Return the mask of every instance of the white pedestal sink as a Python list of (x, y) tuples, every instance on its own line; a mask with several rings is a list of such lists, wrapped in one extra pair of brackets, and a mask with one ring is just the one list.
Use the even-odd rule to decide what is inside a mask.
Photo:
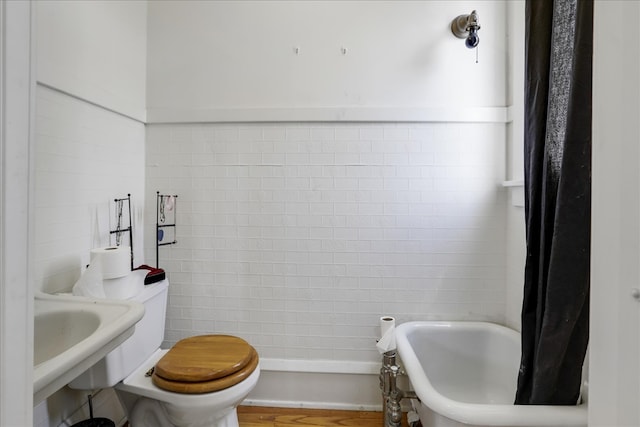
[(33, 382), (34, 405), (45, 399), (98, 361), (133, 334), (135, 325), (144, 315), (144, 306), (136, 302), (96, 299), (67, 295), (52, 295), (40, 293), (35, 296), (34, 311), (34, 359)]

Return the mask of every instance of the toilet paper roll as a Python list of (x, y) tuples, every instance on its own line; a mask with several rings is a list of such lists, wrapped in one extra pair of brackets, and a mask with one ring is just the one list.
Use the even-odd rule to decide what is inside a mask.
[(148, 270), (135, 270), (130, 272), (126, 276), (112, 279), (104, 279), (102, 283), (104, 292), (106, 298), (118, 299), (122, 300), (125, 299), (129, 299), (141, 293), (144, 288), (144, 281)]
[(102, 279), (111, 279), (120, 278), (128, 275), (131, 270), (130, 264), (131, 260), (131, 250), (129, 246), (113, 246), (111, 247), (97, 248), (90, 250), (90, 264), (99, 259), (101, 268)]
[(388, 316), (381, 317), (379, 322), (380, 324), (381, 337), (377, 342), (376, 346), (381, 354), (396, 349), (396, 345), (394, 333), (395, 331), (395, 318)]

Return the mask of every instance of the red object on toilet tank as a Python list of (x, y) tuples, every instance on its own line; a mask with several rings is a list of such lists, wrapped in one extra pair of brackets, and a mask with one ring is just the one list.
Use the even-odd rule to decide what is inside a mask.
[(144, 284), (147, 285), (155, 283), (165, 279), (166, 278), (166, 274), (164, 270), (159, 268), (152, 267), (147, 265), (141, 265), (133, 270), (147, 270), (149, 271), (145, 277)]

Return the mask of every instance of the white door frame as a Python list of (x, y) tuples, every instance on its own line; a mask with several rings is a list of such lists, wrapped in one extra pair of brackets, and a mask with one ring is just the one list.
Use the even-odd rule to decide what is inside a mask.
[(15, 427), (32, 425), (33, 421), (33, 287), (29, 273), (29, 264), (31, 245), (30, 229), (31, 219), (30, 201), (32, 192), (30, 176), (34, 82), (32, 54), (32, 1), (14, 1), (0, 0), (0, 218), (0, 426)]

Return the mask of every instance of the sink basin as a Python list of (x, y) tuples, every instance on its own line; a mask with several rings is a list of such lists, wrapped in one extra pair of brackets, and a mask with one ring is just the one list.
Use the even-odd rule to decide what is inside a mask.
[(34, 366), (51, 359), (69, 349), (89, 336), (97, 330), (100, 325), (100, 317), (95, 313), (87, 311), (76, 310), (72, 311), (66, 311), (48, 312), (37, 315), (34, 320)]
[(36, 295), (34, 303), (34, 369), (33, 373), (34, 393), (34, 404), (39, 403), (89, 368), (133, 334), (135, 325), (144, 315), (144, 306), (136, 302), (98, 299), (67, 295), (52, 295), (40, 293)]

